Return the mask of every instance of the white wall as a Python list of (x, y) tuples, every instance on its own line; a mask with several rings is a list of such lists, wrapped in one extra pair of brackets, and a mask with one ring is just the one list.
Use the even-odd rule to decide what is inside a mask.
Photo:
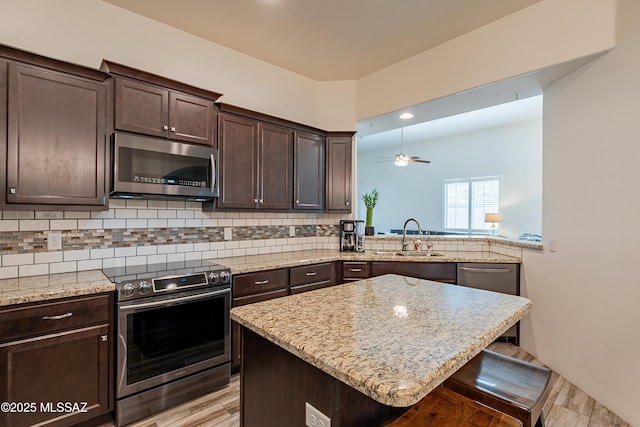
[[(545, 249), (543, 253), (524, 252), (523, 291), (533, 300), (533, 312), (523, 323), (522, 346), (633, 425), (640, 426), (640, 331), (640, 279), (635, 275), (640, 247), (638, 186), (640, 182), (639, 108), (640, 90), (640, 3), (636, 0), (620, 0), (618, 13), (619, 39), (615, 49), (544, 91), (543, 228)], [(550, 237), (557, 239), (557, 252), (548, 251)]]
[(99, 0), (2, 0), (3, 23), (0, 27), (0, 43), (59, 59), (95, 68), (100, 66), (102, 59), (107, 59), (224, 94), (220, 101), (328, 130), (346, 131), (355, 129), (355, 82), (318, 82), (143, 17)]
[(357, 117), (358, 121), (503, 80), (610, 49), (615, 45), (615, 0), (544, 0), (518, 12), (367, 76), (358, 80)]
[[(501, 209), (504, 221), (500, 228), (500, 234), (514, 238), (523, 232), (542, 233), (542, 124), (540, 120), (449, 136), (403, 146), (406, 154), (430, 160), (431, 164), (411, 164), (403, 168), (395, 167), (392, 162), (379, 163), (383, 156), (391, 157), (399, 151), (399, 146), (393, 143), (388, 149), (358, 152), (358, 195), (376, 188), (381, 192), (382, 196), (374, 212), (374, 225), (377, 231), (388, 231), (392, 228), (401, 228), (406, 218), (415, 217), (420, 221), (423, 229), (443, 230), (443, 179), (451, 179), (500, 175), (502, 179)], [(358, 215), (364, 219), (364, 206), (361, 199), (358, 204)]]

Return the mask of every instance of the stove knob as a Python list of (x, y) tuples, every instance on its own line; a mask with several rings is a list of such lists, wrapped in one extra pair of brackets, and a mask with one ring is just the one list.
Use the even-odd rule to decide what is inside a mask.
[(221, 282), (225, 283), (229, 283), (230, 281), (231, 276), (229, 272), (225, 271), (221, 271), (220, 274), (220, 278)]
[(218, 282), (219, 280), (219, 274), (216, 272), (210, 272), (208, 276), (209, 280), (209, 283), (214, 284)]
[(138, 292), (140, 295), (144, 295), (148, 294), (151, 290), (152, 289), (152, 285), (148, 282), (147, 281), (143, 281), (138, 284)]
[(127, 283), (122, 287), (120, 292), (122, 296), (128, 297), (132, 296), (135, 292), (135, 288), (133, 284), (129, 283)]

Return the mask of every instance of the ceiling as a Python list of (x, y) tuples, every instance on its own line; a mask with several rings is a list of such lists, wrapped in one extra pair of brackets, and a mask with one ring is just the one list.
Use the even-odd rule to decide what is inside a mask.
[[(408, 121), (402, 129), (402, 142), (404, 146), (450, 135), (471, 132), (489, 128), (536, 120), (542, 120), (542, 95), (539, 95), (476, 110), (419, 123), (412, 123)], [(359, 152), (377, 150), (391, 146), (393, 153), (400, 153), (401, 129), (392, 129), (377, 133), (359, 137), (357, 148)]]
[(319, 81), (357, 79), (497, 20), (540, 1), (534, 0), (286, 0), (102, 0), (112, 4), (291, 71)]

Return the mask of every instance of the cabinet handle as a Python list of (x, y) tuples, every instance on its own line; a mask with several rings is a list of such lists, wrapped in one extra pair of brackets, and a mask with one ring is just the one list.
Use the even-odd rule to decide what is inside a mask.
[(264, 285), (269, 283), (269, 281), (267, 278), (266, 280), (260, 281), (255, 281), (254, 284), (257, 285)]
[(308, 272), (307, 271), (306, 276), (316, 276), (317, 274), (317, 272)]
[(254, 199), (254, 203), (258, 203), (258, 199), (256, 199), (258, 198)]
[(102, 342), (106, 342), (108, 339), (108, 335), (103, 335), (100, 337)]
[(62, 315), (46, 316), (42, 317), (42, 320), (60, 320), (62, 319), (71, 317), (73, 315), (72, 312), (67, 312), (69, 313), (60, 314)]
[(362, 272), (362, 269), (358, 268), (349, 268), (349, 271), (352, 272)]
[(259, 203), (262, 204), (264, 203), (263, 199), (259, 199)]
[(176, 127), (171, 127), (171, 132), (176, 132)]
[(169, 127), (166, 125), (164, 125), (163, 128), (164, 131), (167, 131)]
[(348, 200), (346, 203), (346, 206), (349, 206), (350, 204), (350, 203)]
[(10, 194), (15, 194), (17, 193), (17, 189), (15, 188), (10, 188), (9, 191)]
[(478, 273), (508, 273), (514, 270), (511, 268), (480, 268), (466, 267), (462, 267), (461, 270), (464, 271)]

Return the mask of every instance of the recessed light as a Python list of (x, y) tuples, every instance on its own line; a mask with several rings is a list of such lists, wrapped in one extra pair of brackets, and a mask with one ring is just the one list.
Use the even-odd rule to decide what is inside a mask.
[(398, 117), (401, 119), (405, 120), (413, 118), (415, 116), (411, 113), (406, 112), (408, 113), (403, 113)]

